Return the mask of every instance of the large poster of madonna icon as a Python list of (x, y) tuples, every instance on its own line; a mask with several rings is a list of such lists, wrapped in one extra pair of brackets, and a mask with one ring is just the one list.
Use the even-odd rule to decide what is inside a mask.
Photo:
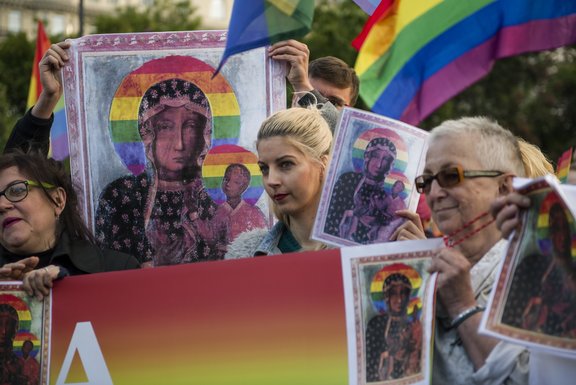
[(341, 249), (344, 282), (349, 358), (349, 383), (354, 385), (359, 384), (426, 384), (430, 383), (431, 353), (433, 329), (435, 275), (431, 276), (427, 271), (430, 259), (435, 249), (441, 246), (441, 239), (399, 242), (391, 243), (383, 255), (381, 246), (376, 245), (346, 248)]
[(94, 35), (72, 40), (71, 60), (64, 71), (66, 110), (70, 140), (71, 171), (78, 189), (86, 220), (93, 227), (97, 242), (104, 247), (134, 255), (145, 266), (171, 265), (191, 262), (222, 259), (230, 242), (241, 232), (270, 226), (270, 217), (255, 153), (255, 137), (261, 122), (270, 114), (285, 107), (285, 81), (282, 67), (268, 59), (265, 49), (253, 50), (231, 57), (219, 73), (214, 74), (225, 46), (226, 31), (194, 31), (190, 32)]
[(552, 175), (546, 177), (522, 182), (516, 186), (519, 192), (528, 196), (531, 202), (531, 208), (523, 212), (521, 228), (512, 235), (497, 283), (481, 326), (483, 332), (516, 342), (530, 347), (576, 358), (576, 225), (575, 220), (576, 186), (560, 185)]
[(345, 108), (340, 119), (334, 143), (334, 147), (313, 230), (313, 238), (338, 246), (381, 243), (394, 240), (394, 231), (406, 220), (395, 213), (399, 210), (406, 209), (415, 210), (419, 196), (413, 187), (413, 180), (423, 170), (427, 132), (412, 126), (382, 116), (351, 108)]
[(47, 362), (49, 329), (49, 300), (39, 301), (32, 297), (28, 296), (22, 288), (21, 282), (2, 282), (0, 286), (0, 384), (13, 384), (32, 385), (47, 384)]

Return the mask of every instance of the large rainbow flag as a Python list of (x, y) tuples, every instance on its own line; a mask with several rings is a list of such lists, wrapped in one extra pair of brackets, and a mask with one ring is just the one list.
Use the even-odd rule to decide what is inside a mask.
[[(64, 98), (61, 97), (54, 111), (54, 120), (51, 131), (50, 156), (58, 160), (63, 160), (69, 157), (69, 153), (66, 122), (64, 106)], [(42, 22), (38, 20), (37, 39), (34, 57), (28, 97), (27, 102), (27, 109), (31, 108), (37, 101), (42, 90), (42, 85), (40, 81), (39, 64), (44, 54), (50, 48), (51, 43), (45, 32)]]
[(235, 54), (252, 49), (269, 45), (282, 40), (301, 37), (310, 31), (314, 12), (314, 1), (306, 0), (243, 0), (234, 2), (228, 30), (226, 47), (219, 66), (216, 72), (218, 72), (229, 57)]
[(360, 79), (360, 95), (374, 112), (412, 124), (417, 124), (448, 99), (487, 74), (497, 59), (531, 51), (545, 50), (576, 43), (576, 2), (563, 0), (476, 0), (472, 1), (452, 0), (382, 0), (353, 44), (360, 51), (355, 67)]

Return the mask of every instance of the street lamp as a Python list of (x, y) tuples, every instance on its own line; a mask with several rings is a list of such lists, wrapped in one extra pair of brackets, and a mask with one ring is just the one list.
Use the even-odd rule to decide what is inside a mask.
[(80, 37), (84, 35), (84, 2), (83, 0), (79, 0), (79, 35)]

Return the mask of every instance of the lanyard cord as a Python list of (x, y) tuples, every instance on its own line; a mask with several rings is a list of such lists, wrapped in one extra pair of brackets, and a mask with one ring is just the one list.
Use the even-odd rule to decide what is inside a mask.
[(488, 211), (482, 213), (478, 216), (470, 221), (466, 223), (460, 228), (450, 234), (443, 236), (443, 239), (446, 246), (450, 248), (457, 246), (465, 240), (473, 236), (479, 232), (483, 229), (491, 224), (495, 221), (495, 217), (491, 219), (478, 228), (459, 238), (455, 240), (454, 239), (457, 235), (463, 232), (476, 222), (489, 215)]

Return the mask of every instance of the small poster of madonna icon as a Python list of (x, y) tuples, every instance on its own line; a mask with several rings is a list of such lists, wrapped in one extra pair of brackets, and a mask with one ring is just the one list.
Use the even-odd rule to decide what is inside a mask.
[(350, 384), (429, 384), (434, 304), (434, 279), (426, 270), (434, 249), (440, 246), (440, 239), (421, 241), (411, 241), (394, 243), (387, 254), (382, 254), (381, 249), (373, 246), (342, 249), (342, 254), (348, 335)]
[(20, 282), (2, 282), (0, 286), (0, 384), (21, 385), (38, 385), (47, 383), (47, 361), (49, 320), (49, 300), (39, 301), (25, 293)]
[(517, 191), (530, 197), (531, 208), (523, 212), (521, 227), (510, 240), (507, 252), (489, 308), (485, 315), (481, 326), (487, 333), (525, 345), (552, 353), (566, 355), (576, 358), (576, 224), (572, 205), (576, 202), (576, 190), (575, 186), (560, 185), (554, 177), (549, 176), (532, 181)]
[(371, 113), (346, 107), (342, 113), (336, 133), (333, 150), (313, 230), (313, 237), (318, 240), (340, 246), (381, 243), (395, 240), (394, 232), (405, 220), (396, 211), (406, 209), (415, 210), (419, 196), (413, 187), (413, 182), (424, 166), (427, 132), (401, 122)]

